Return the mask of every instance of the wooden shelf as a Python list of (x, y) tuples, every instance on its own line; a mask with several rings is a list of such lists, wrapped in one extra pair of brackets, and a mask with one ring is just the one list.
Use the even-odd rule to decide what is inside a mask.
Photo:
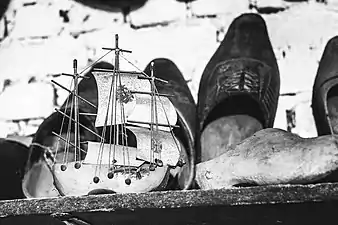
[(214, 190), (201, 190), (154, 192), (89, 196), (71, 196), (58, 198), (30, 199), (0, 201), (0, 224), (61, 224), (57, 218), (62, 219), (72, 216), (79, 218), (91, 224), (190, 224), (259, 224), (330, 224), (331, 219), (337, 221), (336, 215), (338, 208), (338, 182), (312, 185), (281, 185)]

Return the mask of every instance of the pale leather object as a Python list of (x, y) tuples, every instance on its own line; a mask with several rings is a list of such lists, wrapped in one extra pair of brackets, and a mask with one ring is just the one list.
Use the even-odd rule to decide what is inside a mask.
[(331, 123), (332, 130), (334, 134), (338, 134), (338, 96), (336, 96), (329, 98), (327, 101), (328, 114), (330, 121), (330, 125)]
[[(256, 119), (250, 116), (246, 115), (233, 115), (231, 116), (223, 117), (212, 122), (206, 126), (201, 135), (201, 161), (203, 162), (214, 158), (226, 152), (228, 147), (238, 143), (246, 138), (250, 137), (253, 134), (259, 130), (263, 129), (262, 124)], [(212, 149), (212, 151), (208, 151), (208, 149)]]
[(338, 168), (338, 152), (337, 141), (338, 136), (328, 135), (311, 138), (303, 138), (295, 134), (276, 128), (267, 128), (256, 133), (238, 144), (227, 149), (225, 153), (211, 160), (198, 164), (196, 168), (196, 180), (201, 189), (207, 189), (230, 188), (237, 184), (251, 184), (261, 185), (278, 184), (304, 184), (314, 182), (319, 180)]

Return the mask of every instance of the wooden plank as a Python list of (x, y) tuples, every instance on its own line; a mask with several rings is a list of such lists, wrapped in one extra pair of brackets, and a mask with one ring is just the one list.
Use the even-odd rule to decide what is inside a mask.
[(210, 190), (171, 191), (142, 193), (120, 194), (89, 196), (70, 196), (58, 198), (30, 199), (0, 201), (0, 217), (4, 217), (22, 215), (32, 215), (75, 212), (79, 213), (84, 212), (112, 212), (118, 210), (155, 209), (164, 209), (187, 208), (200, 207), (246, 205), (260, 205), (290, 203), (302, 203), (330, 201), (338, 201), (338, 183), (324, 183), (326, 184), (308, 185), (280, 185), (256, 187)]

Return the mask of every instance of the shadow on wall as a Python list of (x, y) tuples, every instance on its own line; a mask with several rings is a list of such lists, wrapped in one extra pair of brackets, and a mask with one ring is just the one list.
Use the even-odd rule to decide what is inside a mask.
[(0, 20), (6, 11), (10, 2), (10, 0), (1, 0), (0, 3)]
[(74, 0), (76, 1), (92, 8), (106, 11), (111, 12), (115, 12), (120, 10), (122, 13), (124, 18), (124, 22), (127, 22), (127, 17), (131, 11), (136, 10), (142, 7), (148, 1), (146, 0)]

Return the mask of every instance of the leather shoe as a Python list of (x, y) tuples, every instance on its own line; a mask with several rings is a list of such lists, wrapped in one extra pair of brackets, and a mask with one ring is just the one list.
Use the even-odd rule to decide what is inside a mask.
[[(251, 13), (247, 14), (243, 14), (233, 20), (222, 42), (208, 63), (202, 75), (199, 88), (197, 109), (199, 120), (198, 136), (202, 132), (205, 127), (211, 122), (224, 116), (244, 114), (255, 118), (261, 123), (263, 128), (272, 127), (274, 122), (278, 103), (280, 84), (280, 77), (277, 63), (269, 37), (264, 19), (260, 15)], [(200, 152), (197, 152), (197, 160), (200, 161)]]
[(338, 96), (338, 75), (337, 77), (338, 67), (337, 63), (338, 57), (338, 35), (329, 40), (324, 50), (324, 52), (320, 61), (318, 69), (313, 88), (312, 105), (312, 109), (318, 135), (337, 134), (338, 132), (337, 120)]

